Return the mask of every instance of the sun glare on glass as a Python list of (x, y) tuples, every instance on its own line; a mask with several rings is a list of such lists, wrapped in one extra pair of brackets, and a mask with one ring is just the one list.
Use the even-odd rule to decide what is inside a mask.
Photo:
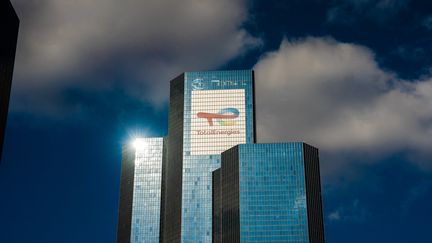
[(137, 150), (143, 150), (145, 149), (147, 145), (145, 141), (144, 140), (144, 139), (137, 138), (132, 142), (132, 146)]

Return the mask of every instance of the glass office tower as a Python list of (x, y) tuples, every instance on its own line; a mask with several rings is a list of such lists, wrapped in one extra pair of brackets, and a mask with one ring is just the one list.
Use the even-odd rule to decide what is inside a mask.
[(2, 155), (3, 144), (6, 126), (9, 103), (9, 100), (11, 88), (14, 65), (15, 55), (19, 24), (19, 20), (9, 0), (2, 0), (0, 3), (0, 74), (0, 163)]
[[(231, 243), (240, 242), (244, 243), (249, 242), (305, 242), (319, 243), (324, 242), (324, 233), (318, 151), (319, 150), (304, 143), (282, 143), (278, 144), (244, 144), (236, 146), (222, 153), (222, 168), (214, 172), (214, 178), (215, 184), (213, 194), (216, 198), (221, 195), (222, 200), (214, 200), (215, 208), (222, 208), (221, 217), (221, 232), (213, 232), (214, 236), (221, 234), (222, 241)], [(214, 210), (216, 214), (221, 210)], [(214, 225), (215, 230), (220, 228)], [(219, 215), (213, 215), (214, 219)]]
[(255, 139), (254, 125), (253, 70), (240, 70), (238, 71), (187, 72), (171, 81), (170, 92), (170, 104), (168, 138), (168, 155), (166, 169), (166, 192), (164, 235), (164, 242), (180, 242), (203, 243), (212, 241), (212, 171), (220, 167), (220, 155), (224, 150), (241, 143), (253, 143)]
[(162, 195), (162, 169), (165, 151), (164, 138), (140, 138), (135, 140), (134, 145), (125, 145), (123, 149), (120, 202), (117, 243), (158, 243), (160, 235), (161, 215), (163, 212), (161, 205)]

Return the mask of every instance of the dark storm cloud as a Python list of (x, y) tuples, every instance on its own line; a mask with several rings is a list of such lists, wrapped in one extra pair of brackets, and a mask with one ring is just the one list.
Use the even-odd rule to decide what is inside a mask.
[(67, 87), (82, 87), (94, 89), (112, 89), (113, 74), (120, 72), (124, 81), (120, 86), (124, 87), (137, 97), (150, 100), (157, 103), (165, 100), (168, 92), (168, 80), (183, 71), (215, 68), (248, 49), (257, 45), (260, 41), (250, 36), (242, 27), (242, 23), (248, 18), (244, 0), (187, 0), (183, 1), (169, 0), (148, 0), (144, 1), (130, 0), (78, 0), (74, 1), (66, 0), (15, 0), (13, 3), (21, 19), (21, 25), (17, 56), (15, 91), (17, 95), (26, 96), (28, 103), (14, 102), (14, 108), (30, 110), (48, 95), (53, 103), (61, 91)]
[[(405, 150), (410, 150), (423, 155), (426, 160), (415, 160), (424, 167), (432, 167), (430, 161), (425, 154), (431, 155), (432, 137), (432, 79), (406, 81), (398, 79), (394, 74), (381, 69), (377, 64), (372, 51), (359, 45), (338, 42), (332, 39), (322, 38), (308, 38), (300, 41), (290, 42), (285, 39), (278, 50), (267, 54), (255, 65), (257, 83), (258, 137), (265, 141), (303, 140), (318, 146), (324, 153), (337, 155), (327, 159), (325, 170), (330, 171), (347, 165), (348, 162), (361, 161), (365, 163), (372, 161), (374, 156), (386, 155)], [(347, 160), (342, 157), (344, 153), (351, 154)]]

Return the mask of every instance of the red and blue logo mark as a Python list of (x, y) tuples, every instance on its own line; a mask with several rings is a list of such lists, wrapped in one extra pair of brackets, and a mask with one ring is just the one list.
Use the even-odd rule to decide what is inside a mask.
[(236, 125), (236, 121), (233, 120), (237, 118), (238, 118), (240, 113), (238, 109), (234, 108), (225, 108), (221, 110), (220, 109), (219, 113), (214, 113), (198, 112), (197, 115), (198, 118), (203, 118), (207, 119), (209, 126), (213, 126), (213, 119), (215, 119), (218, 124), (222, 126), (232, 126)]

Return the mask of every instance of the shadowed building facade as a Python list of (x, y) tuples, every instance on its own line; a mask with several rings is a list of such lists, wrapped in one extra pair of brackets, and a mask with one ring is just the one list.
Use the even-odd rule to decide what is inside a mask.
[(254, 84), (253, 71), (249, 70), (232, 71), (187, 72), (171, 81), (170, 90), (170, 102), (168, 140), (168, 156), (166, 170), (166, 194), (164, 230), (164, 242), (180, 242), (203, 243), (212, 241), (212, 171), (220, 167), (220, 154), (228, 148), (241, 143), (251, 143), (255, 141), (254, 134)]
[(234, 147), (222, 153), (222, 163), (221, 168), (213, 172), (214, 222), (221, 225), (213, 225), (214, 242), (227, 242), (231, 243), (240, 242), (260, 242), (265, 243), (269, 242), (324, 243), (324, 232), (319, 165), (318, 149), (304, 143), (294, 143), (260, 144), (242, 144)]
[(221, 217), (222, 219), (222, 198), (221, 191), (222, 193), (221, 186), (221, 169), (216, 169), (218, 170), (213, 171), (212, 180), (212, 242), (221, 242), (222, 224)]
[(16, 48), (19, 24), (19, 20), (9, 0), (2, 0), (0, 3), (0, 74), (0, 164), (1, 162), (5, 133), (9, 103), (9, 99), (11, 90)]

